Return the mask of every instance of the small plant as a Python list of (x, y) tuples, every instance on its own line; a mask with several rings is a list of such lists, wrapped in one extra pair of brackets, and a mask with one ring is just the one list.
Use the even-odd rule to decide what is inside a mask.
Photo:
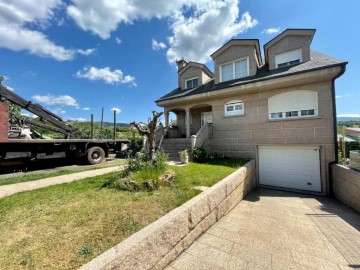
[(180, 159), (182, 163), (187, 164), (189, 161), (189, 153), (187, 149), (184, 150), (180, 152), (179, 153)]
[(218, 159), (224, 159), (225, 157), (225, 155), (223, 154), (218, 153), (214, 152), (210, 153), (209, 153), (207, 157), (207, 158), (211, 160)]
[(207, 158), (207, 154), (206, 150), (202, 147), (198, 147), (194, 149), (192, 155), (194, 163), (195, 162), (199, 163), (203, 163), (205, 162)]
[(91, 244), (87, 244), (81, 247), (78, 251), (78, 256), (80, 256), (87, 257), (92, 255), (95, 248), (94, 244), (90, 243)]

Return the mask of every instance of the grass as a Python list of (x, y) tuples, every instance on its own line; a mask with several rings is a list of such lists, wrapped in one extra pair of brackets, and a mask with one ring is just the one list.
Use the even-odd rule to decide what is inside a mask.
[(234, 171), (246, 161), (231, 160), (226, 162), (214, 161), (209, 164), (191, 164), (181, 167), (171, 166), (170, 169), (177, 173), (176, 179), (172, 187), (163, 187), (153, 192), (137, 192), (133, 193), (104, 188), (100, 188), (105, 182), (118, 177), (118, 173), (113, 173), (69, 183), (17, 194), (0, 200), (0, 269), (75, 269), (128, 237), (132, 234), (198, 194), (192, 187), (199, 185), (205, 185), (210, 186)]
[(86, 168), (76, 167), (76, 169), (64, 169), (58, 170), (54, 172), (48, 173), (38, 173), (28, 172), (23, 174), (19, 176), (15, 176), (4, 178), (0, 178), (0, 186), (24, 182), (32, 181), (46, 178), (64, 175), (76, 173), (86, 171), (94, 170), (107, 167), (118, 166), (125, 164), (125, 161), (121, 161), (119, 162), (115, 162), (107, 163), (99, 165), (87, 167)]

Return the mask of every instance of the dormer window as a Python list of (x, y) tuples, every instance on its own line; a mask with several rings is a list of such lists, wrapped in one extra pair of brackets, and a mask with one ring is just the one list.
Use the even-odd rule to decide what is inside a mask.
[(222, 82), (249, 76), (249, 63), (248, 58), (244, 58), (228, 63), (227, 63), (220, 65), (220, 81)]
[(293, 65), (298, 64), (302, 61), (302, 51), (301, 49), (297, 49), (295, 50), (290, 51), (283, 53), (275, 55), (276, 67), (279, 68)]
[(196, 78), (193, 78), (185, 80), (185, 89), (188, 89), (198, 87), (199, 83), (199, 81), (198, 77), (194, 77)]

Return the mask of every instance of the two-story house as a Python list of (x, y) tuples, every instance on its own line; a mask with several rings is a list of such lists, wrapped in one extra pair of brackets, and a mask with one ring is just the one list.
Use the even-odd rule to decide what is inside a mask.
[[(193, 146), (204, 146), (208, 151), (221, 153), (231, 157), (248, 158), (255, 159), (257, 164), (258, 186), (273, 187), (283, 189), (328, 194), (329, 190), (329, 163), (336, 161), (336, 127), (335, 80), (344, 73), (347, 62), (342, 61), (310, 49), (311, 43), (315, 33), (315, 29), (287, 29), (264, 45), (264, 61), (262, 57), (258, 39), (232, 39), (211, 55), (214, 62), (214, 74), (203, 64), (178, 60), (178, 87), (156, 101), (157, 105), (164, 108), (166, 126), (169, 122), (169, 112), (175, 113), (177, 118), (177, 130), (170, 133), (171, 137), (177, 137), (189, 141), (192, 136)], [(170, 146), (170, 137), (165, 144)]]

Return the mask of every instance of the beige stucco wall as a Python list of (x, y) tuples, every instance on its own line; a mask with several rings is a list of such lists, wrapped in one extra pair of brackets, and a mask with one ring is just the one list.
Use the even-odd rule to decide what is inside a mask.
[(300, 36), (290, 35), (285, 37), (281, 40), (271, 47), (269, 48), (268, 53), (268, 57), (269, 69), (271, 70), (276, 68), (276, 66), (275, 55), (289, 51), (301, 48), (302, 52), (302, 62), (305, 62), (310, 60), (310, 40), (309, 36)]
[(335, 164), (332, 167), (332, 172), (333, 188), (335, 196), (338, 199), (355, 210), (360, 213), (360, 171), (353, 170), (341, 165)]
[(255, 52), (255, 47), (253, 46), (237, 46), (235, 45), (230, 47), (226, 50), (213, 59), (214, 60), (215, 72), (215, 83), (221, 82), (220, 81), (220, 65), (232, 61), (242, 58), (247, 57), (249, 57), (249, 76), (253, 76), (256, 74), (257, 70), (257, 62)]

